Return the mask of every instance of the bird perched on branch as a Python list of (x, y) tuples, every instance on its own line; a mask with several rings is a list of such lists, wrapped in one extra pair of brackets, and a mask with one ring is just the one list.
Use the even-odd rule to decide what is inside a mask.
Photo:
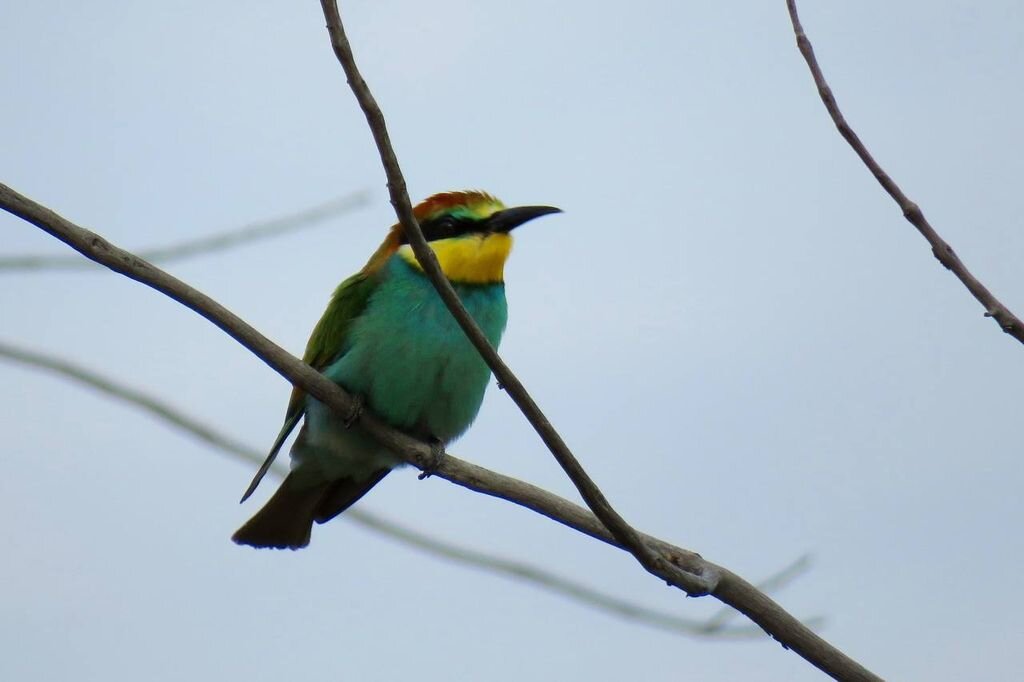
[[(393, 426), (419, 438), (442, 445), (463, 434), (477, 415), (491, 372), (445, 306), (421, 268), (400, 225), (395, 225), (362, 270), (339, 285), (307, 344), (303, 360), (359, 398), (367, 408)], [(332, 412), (322, 403), (295, 386), (288, 406), (285, 422), (267, 458), (242, 499), (250, 497), (294, 427), (304, 421), (291, 451), (291, 471), (264, 507), (232, 536), (235, 543), (257, 547), (300, 549), (309, 543), (313, 521), (323, 524), (347, 509), (403, 461), (376, 441), (356, 423)], [(497, 347), (508, 319), (502, 270), (512, 247), (511, 231), (529, 220), (561, 210), (546, 206), (505, 207), (498, 199), (481, 191), (465, 191), (436, 194), (413, 208), (417, 220), (444, 273), (491, 344)]]

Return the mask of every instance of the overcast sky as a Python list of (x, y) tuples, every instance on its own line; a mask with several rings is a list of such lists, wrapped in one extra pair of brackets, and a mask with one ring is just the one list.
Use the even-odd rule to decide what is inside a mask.
[[(796, 616), (825, 615), (824, 636), (884, 678), (921, 680), (1010, 679), (1020, 673), (1024, 506), (1020, 427), (1024, 348), (1002, 332), (931, 252), (832, 127), (796, 49), (783, 0), (724, 3), (381, 2), (341, 5), (356, 55), (385, 115), (414, 200), (448, 188), (483, 187), (508, 203), (560, 205), (566, 213), (522, 228), (507, 271), (510, 324), (501, 350), (620, 512), (637, 527), (694, 550), (756, 581), (809, 551), (814, 569), (777, 597)], [(0, 365), (3, 474), (0, 478), (0, 680), (158, 680), (819, 680), (823, 675), (767, 639), (728, 643), (688, 639), (615, 618), (532, 587), (430, 558), (341, 519), (315, 529), (311, 547), (298, 553), (255, 552), (227, 539), (272, 489), (238, 506), (253, 469), (131, 408), (54, 377), (4, 361)], [(350, 191), (368, 190), (369, 206), (314, 230), (167, 266), (298, 354), (334, 285), (362, 265), (394, 219), (371, 136), (330, 50), (318, 2), (6, 3), (0, 13), (0, 180), (128, 249), (169, 244), (306, 207)], [(803, 3), (803, 20), (846, 115), (875, 154), (975, 273), (1018, 314), (1024, 313), (1024, 241), (1019, 208), (1024, 171), (1024, 3), (992, 1)], [(66, 357), (155, 393), (258, 449), (267, 448), (280, 427), (289, 388), (281, 378), (196, 314), (119, 275), (95, 272), (0, 273), (0, 339)], [(719, 605), (666, 589), (625, 555), (522, 509), (404, 470), (384, 482), (359, 505), (451, 541), (525, 560), (643, 604), (702, 619)], [(574, 498), (570, 484), (507, 397), (491, 388), (476, 425), (452, 452)], [(40, 230), (3, 214), (0, 255), (69, 251)]]

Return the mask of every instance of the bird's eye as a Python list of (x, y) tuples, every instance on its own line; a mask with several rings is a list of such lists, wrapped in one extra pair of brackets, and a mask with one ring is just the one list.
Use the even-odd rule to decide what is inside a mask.
[(444, 216), (437, 221), (438, 232), (446, 236), (453, 236), (456, 230), (457, 222), (452, 216)]
[(446, 239), (458, 236), (464, 232), (462, 221), (457, 217), (450, 215), (443, 215), (432, 219), (423, 225), (424, 233), (429, 241)]

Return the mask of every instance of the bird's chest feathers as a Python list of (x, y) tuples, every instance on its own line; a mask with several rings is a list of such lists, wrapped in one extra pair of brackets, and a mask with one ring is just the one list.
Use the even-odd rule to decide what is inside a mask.
[[(386, 278), (372, 296), (364, 313), (352, 328), (350, 348), (326, 371), (329, 377), (366, 398), (371, 409), (399, 428), (421, 430), (444, 440), (454, 438), (467, 428), (477, 413), (490, 375), (489, 369), (469, 342), (425, 276), (398, 255), (387, 265)], [(503, 283), (455, 286), (465, 306), (493, 345), (498, 345), (506, 323), (507, 313)]]
[[(496, 233), (484, 235), (469, 235), (429, 242), (446, 277), (453, 283), (478, 284), (488, 284), (503, 282), (503, 269), (512, 247), (512, 238), (508, 234)], [(410, 246), (405, 244), (398, 251), (399, 256), (415, 269), (422, 271)]]

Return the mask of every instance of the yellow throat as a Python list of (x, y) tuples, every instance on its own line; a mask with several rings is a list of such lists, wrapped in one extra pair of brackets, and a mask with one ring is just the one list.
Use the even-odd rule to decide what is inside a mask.
[[(473, 234), (428, 242), (434, 252), (446, 277), (453, 283), (478, 284), (498, 283), (503, 281), (503, 269), (512, 247), (512, 237), (506, 233), (491, 233), (487, 234)], [(422, 270), (410, 245), (404, 244), (398, 250), (398, 254), (408, 263), (417, 269)]]

